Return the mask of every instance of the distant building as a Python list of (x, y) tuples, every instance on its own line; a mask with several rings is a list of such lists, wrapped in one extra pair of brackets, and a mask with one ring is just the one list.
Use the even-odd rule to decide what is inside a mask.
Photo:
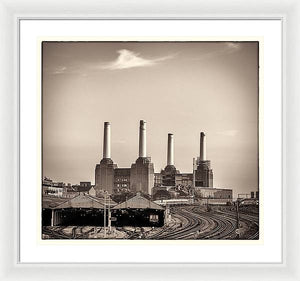
[(72, 186), (71, 190), (70, 187), (65, 195), (65, 197), (72, 198), (81, 194), (88, 194), (92, 196), (96, 196), (96, 191), (93, 185), (91, 185), (91, 182), (80, 182), (80, 184), (78, 185), (72, 185)]
[(259, 193), (260, 192), (256, 191), (257, 192), (251, 191), (250, 195), (251, 199), (259, 199)]
[(193, 174), (191, 173), (180, 173), (175, 176), (175, 182), (176, 186), (181, 185), (187, 187), (192, 187), (193, 185)]
[(45, 176), (42, 182), (42, 193), (45, 195), (50, 195), (60, 197), (62, 197), (65, 186), (66, 185), (62, 182), (54, 182), (50, 179), (46, 177)]
[(91, 187), (91, 182), (89, 181), (85, 182), (80, 182), (80, 186), (83, 187)]
[(232, 204), (233, 198), (233, 194), (232, 189), (216, 188), (212, 188), (196, 187), (195, 190), (195, 196), (200, 203), (205, 204), (221, 204), (219, 205), (226, 204)]
[(216, 188), (208, 188), (198, 187), (196, 188), (195, 189), (195, 195), (199, 198), (207, 198), (224, 199), (232, 199), (233, 196), (232, 189)]
[(158, 187), (162, 185), (162, 173), (154, 173), (154, 187)]

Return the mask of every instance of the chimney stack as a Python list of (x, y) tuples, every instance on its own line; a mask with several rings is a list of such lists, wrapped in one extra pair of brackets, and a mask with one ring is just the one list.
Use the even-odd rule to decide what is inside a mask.
[(205, 134), (206, 133), (202, 132), (200, 134), (200, 161), (205, 161), (206, 159), (206, 145)]
[(167, 165), (174, 165), (174, 139), (173, 134), (169, 133), (168, 136), (168, 140), (167, 157)]
[(111, 158), (111, 152), (110, 141), (111, 137), (110, 132), (110, 123), (108, 122), (104, 122), (104, 131), (103, 148), (103, 158)]
[(139, 135), (139, 157), (146, 157), (146, 121), (142, 120), (140, 120)]

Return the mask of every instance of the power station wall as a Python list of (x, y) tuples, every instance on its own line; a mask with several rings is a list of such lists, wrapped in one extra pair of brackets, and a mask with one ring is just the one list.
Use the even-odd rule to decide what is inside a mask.
[(176, 186), (180, 185), (188, 187), (186, 186), (193, 186), (193, 174), (191, 173), (186, 173), (184, 174), (177, 174), (175, 177)]
[(174, 165), (167, 165), (164, 170), (161, 171), (162, 177), (162, 184), (165, 186), (175, 186), (176, 183), (176, 179), (175, 181), (176, 174), (179, 174), (179, 171), (177, 171)]
[(131, 169), (129, 168), (116, 168), (114, 171), (114, 193), (117, 193), (121, 191), (129, 191), (130, 189), (130, 177)]
[(154, 176), (154, 184), (155, 188), (157, 186), (161, 186), (162, 184), (162, 174), (160, 173), (155, 173)]
[(136, 162), (137, 163), (132, 164), (130, 174), (130, 190), (133, 192), (141, 192), (145, 194), (151, 194), (151, 191), (154, 185), (154, 167), (152, 162), (151, 164), (151, 159), (147, 157), (139, 157)]
[[(137, 159), (136, 163), (132, 164), (131, 168), (116, 168), (112, 161), (107, 161), (107, 159), (102, 159), (100, 163), (96, 165), (95, 172), (95, 187), (96, 191), (103, 190), (107, 190), (110, 194), (122, 191), (141, 192), (145, 194), (151, 194), (151, 191), (154, 186), (176, 186), (180, 185), (185, 186), (193, 186), (193, 173), (184, 173), (182, 174), (174, 168), (167, 167), (159, 173), (154, 173), (154, 167), (149, 157), (141, 157)], [(213, 172), (210, 168), (210, 161), (206, 160), (198, 164), (195, 173), (195, 187), (213, 187)]]
[(106, 158), (101, 160), (100, 164), (96, 164), (95, 175), (95, 188), (97, 193), (100, 190), (104, 190), (111, 194), (112, 192), (113, 194), (114, 184), (114, 169), (115, 167), (111, 159), (106, 159)]
[(115, 193), (122, 191), (129, 190), (133, 192), (141, 192), (145, 194), (151, 194), (151, 191), (154, 186), (154, 167), (149, 157), (141, 157), (137, 159), (136, 163), (132, 164), (131, 168), (117, 168), (110, 159), (102, 159), (100, 163), (96, 165), (95, 172), (95, 187), (96, 191), (105, 190), (110, 194)]
[(211, 168), (210, 167), (210, 161), (208, 160), (203, 160), (205, 161), (199, 160), (198, 159), (197, 168), (195, 172), (195, 186), (198, 187), (213, 187), (213, 172)]
[(100, 164), (96, 164), (95, 171), (95, 189), (97, 192), (100, 188)]

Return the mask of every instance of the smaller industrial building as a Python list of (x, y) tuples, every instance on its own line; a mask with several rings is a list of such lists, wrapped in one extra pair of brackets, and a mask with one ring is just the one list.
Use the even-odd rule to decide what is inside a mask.
[(94, 185), (90, 184), (92, 183), (88, 181), (83, 181), (79, 184), (71, 185), (70, 183), (66, 184), (63, 182), (55, 182), (49, 178), (45, 177), (44, 177), (42, 181), (42, 192), (43, 196), (48, 196), (46, 195), (62, 198), (72, 198), (82, 193), (88, 194), (92, 196), (96, 196), (96, 191)]
[(152, 226), (159, 227), (164, 225), (165, 209), (161, 206), (147, 199), (138, 193), (137, 195), (117, 205), (113, 208), (112, 215), (115, 219), (115, 226), (134, 226), (138, 227), (147, 226)]
[(117, 206), (115, 202), (108, 198), (97, 198), (84, 193), (81, 193), (75, 197), (68, 200), (60, 198), (59, 200), (53, 200), (49, 203), (49, 199), (43, 197), (42, 216), (42, 220), (43, 226), (54, 226), (59, 225), (66, 226), (75, 225), (79, 226), (88, 225), (100, 226), (104, 224), (104, 208), (108, 209)]
[(65, 185), (66, 187), (65, 183), (61, 182), (55, 182), (49, 178), (45, 177), (44, 177), (42, 181), (42, 191), (43, 195), (49, 195), (58, 197), (62, 197), (63, 196)]
[(144, 197), (139, 193), (133, 197), (119, 204), (111, 200), (109, 196), (105, 198), (97, 198), (84, 193), (82, 193), (77, 196), (68, 200), (64, 199), (51, 197), (50, 200), (46, 195), (43, 199), (42, 214), (42, 226), (104, 226), (104, 215), (106, 218), (106, 225), (108, 225), (108, 220), (111, 220), (111, 225), (116, 227), (131, 226), (164, 226), (164, 215), (165, 209)]
[(232, 189), (216, 188), (212, 188), (196, 187), (194, 193), (195, 191), (195, 197), (198, 201), (199, 202), (203, 204), (208, 204), (225, 205), (232, 204), (233, 196), (233, 194)]

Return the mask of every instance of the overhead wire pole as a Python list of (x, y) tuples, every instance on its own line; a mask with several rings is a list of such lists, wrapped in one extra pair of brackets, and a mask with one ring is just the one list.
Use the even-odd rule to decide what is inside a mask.
[(106, 190), (104, 193), (104, 238), (106, 238)]
[(240, 218), (239, 207), (240, 203), (241, 203), (246, 199), (239, 200), (239, 198), (237, 198), (236, 203), (236, 221), (237, 219), (236, 231), (237, 237), (235, 238), (240, 239)]
[(196, 168), (195, 170), (196, 166), (196, 160), (197, 159), (193, 158), (193, 194), (192, 194), (194, 197), (195, 193), (195, 172)]
[(108, 230), (110, 234), (111, 232), (111, 217), (110, 202), (110, 196), (108, 193)]
[(236, 228), (237, 239), (241, 238), (240, 237), (240, 233), (239, 230), (240, 232), (239, 227), (239, 200), (237, 200), (237, 207), (236, 205), (237, 209), (237, 230)]

